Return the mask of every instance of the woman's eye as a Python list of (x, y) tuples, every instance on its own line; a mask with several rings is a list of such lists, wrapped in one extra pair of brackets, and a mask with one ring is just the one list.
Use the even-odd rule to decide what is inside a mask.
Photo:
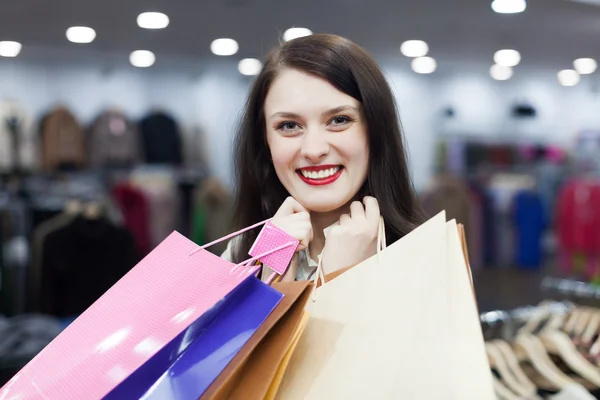
[(278, 125), (277, 128), (278, 130), (289, 131), (293, 131), (298, 129), (299, 127), (297, 123), (289, 121), (287, 121)]
[(335, 125), (342, 125), (347, 123), (350, 122), (350, 118), (345, 116), (335, 116), (331, 121), (332, 124)]

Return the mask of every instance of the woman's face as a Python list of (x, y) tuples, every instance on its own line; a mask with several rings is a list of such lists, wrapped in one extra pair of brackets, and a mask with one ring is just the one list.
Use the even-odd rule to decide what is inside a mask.
[(331, 212), (348, 204), (360, 189), (366, 179), (369, 161), (369, 154), (366, 123), (363, 118), (361, 104), (352, 97), (340, 92), (328, 82), (317, 77), (292, 69), (284, 69), (273, 82), (266, 98), (264, 107), (265, 113), (267, 139), (276, 173), (280, 181), (290, 194), (306, 208), (314, 212)]

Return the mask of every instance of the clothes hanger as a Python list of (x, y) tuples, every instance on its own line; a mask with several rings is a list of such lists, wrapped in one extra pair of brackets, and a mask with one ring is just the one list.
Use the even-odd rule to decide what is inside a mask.
[(589, 311), (591, 312), (591, 316), (587, 325), (581, 337), (582, 344), (586, 346), (591, 345), (594, 338), (597, 333), (600, 326), (600, 310), (593, 309)]
[(527, 359), (532, 365), (538, 373), (559, 390), (563, 389), (569, 385), (576, 384), (576, 382), (559, 369), (552, 361), (540, 339), (532, 334), (526, 333), (519, 333), (515, 341), (515, 348), (522, 351)]
[(92, 202), (88, 204), (87, 204), (83, 212), (84, 217), (89, 220), (95, 220), (99, 219), (102, 215), (102, 206), (97, 202)]
[(594, 385), (600, 388), (600, 370), (586, 359), (578, 350), (568, 335), (560, 331), (546, 331), (541, 334), (540, 339), (544, 346), (551, 352), (561, 357), (568, 367), (580, 376)]
[(575, 308), (571, 313), (565, 325), (563, 330), (570, 335), (572, 335), (576, 325), (577, 325), (581, 312), (579, 308)]
[(532, 382), (520, 366), (519, 361), (511, 346), (506, 342), (500, 339), (492, 341), (496, 346), (497, 349), (501, 352), (503, 356), (506, 361), (509, 368), (520, 383), (523, 387), (527, 388), (528, 392), (532, 394), (536, 393), (537, 389), (536, 385)]
[(542, 344), (546, 349), (548, 353), (560, 356), (570, 369), (594, 385), (600, 388), (600, 371), (585, 358), (577, 349), (571, 337), (576, 337), (580, 336), (587, 322), (586, 310), (581, 308), (573, 311), (569, 319), (567, 324), (570, 329), (571, 338), (568, 334), (560, 330), (565, 318), (564, 314), (553, 315), (549, 322), (542, 330), (539, 335)]
[(494, 390), (499, 400), (520, 400), (520, 397), (514, 393), (509, 389), (496, 377), (492, 375), (492, 379)]
[(587, 308), (580, 308), (579, 317), (571, 333), (571, 337), (578, 339), (580, 339), (582, 335), (590, 321), (592, 314), (591, 310)]
[(502, 381), (508, 389), (520, 396), (528, 396), (532, 394), (531, 388), (521, 384), (511, 371), (502, 353), (493, 342), (487, 342), (485, 345), (490, 366), (498, 372)]

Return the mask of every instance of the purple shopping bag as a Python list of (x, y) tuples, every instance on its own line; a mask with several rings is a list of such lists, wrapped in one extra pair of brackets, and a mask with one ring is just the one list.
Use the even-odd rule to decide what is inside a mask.
[[(137, 399), (194, 399), (199, 398), (255, 332), (283, 297), (281, 293), (252, 276), (248, 278), (211, 310), (200, 318), (173, 341), (110, 393), (104, 400)], [(164, 365), (172, 365), (165, 371)]]

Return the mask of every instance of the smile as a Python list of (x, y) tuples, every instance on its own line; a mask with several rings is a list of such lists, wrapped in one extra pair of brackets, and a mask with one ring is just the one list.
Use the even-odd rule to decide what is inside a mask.
[(336, 181), (339, 177), (343, 171), (343, 167), (340, 165), (327, 165), (323, 166), (302, 168), (295, 171), (301, 179), (306, 183), (310, 185), (317, 186), (330, 184)]

